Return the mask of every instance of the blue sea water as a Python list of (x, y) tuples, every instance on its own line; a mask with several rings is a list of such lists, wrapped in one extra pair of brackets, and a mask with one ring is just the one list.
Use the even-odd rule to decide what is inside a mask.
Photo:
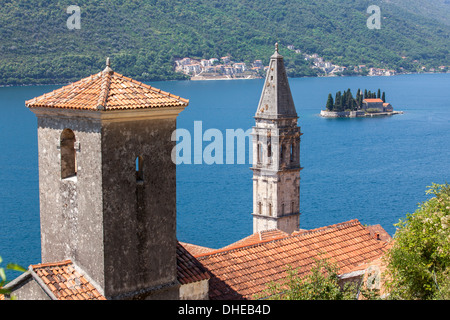
[[(395, 232), (394, 224), (416, 209), (418, 204), (430, 197), (424, 193), (430, 184), (450, 182), (450, 74), (423, 74), (376, 77), (292, 78), (290, 84), (303, 134), (300, 147), (301, 161), (300, 225), (304, 230), (356, 219), (365, 224), (381, 224), (392, 236)], [(37, 122), (35, 116), (24, 105), (24, 101), (55, 89), (60, 86), (0, 87), (0, 255), (5, 262), (15, 262), (25, 266), (40, 262), (40, 242), (37, 145)], [(177, 235), (179, 240), (217, 249), (252, 233), (252, 174), (248, 157), (245, 164), (181, 164), (177, 166)], [(150, 83), (154, 86), (190, 100), (189, 107), (178, 116), (178, 128), (188, 129), (193, 136), (194, 121), (201, 121), (203, 132), (211, 128), (218, 129), (225, 134), (225, 129), (250, 129), (254, 124), (254, 116), (263, 85), (263, 79), (226, 81), (173, 81)], [(355, 94), (358, 88), (375, 91), (379, 88), (386, 93), (386, 98), (396, 110), (402, 110), (405, 114), (386, 117), (347, 119), (325, 119), (318, 115), (325, 103), (328, 94), (349, 89)], [(203, 149), (211, 142), (203, 141)]]

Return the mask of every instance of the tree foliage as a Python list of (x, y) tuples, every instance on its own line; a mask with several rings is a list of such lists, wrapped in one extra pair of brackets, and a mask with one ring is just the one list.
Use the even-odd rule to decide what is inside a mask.
[[(7, 280), (5, 270), (5, 268), (1, 267), (0, 268), (0, 294), (10, 295), (10, 291), (9, 290), (4, 288), (5, 284), (7, 284)], [(11, 263), (10, 263), (6, 265), (6, 269), (11, 270), (13, 270), (21, 272), (26, 272), (26, 269), (25, 269), (21, 266), (17, 264)], [(3, 260), (0, 255), (0, 265), (3, 261)]]
[[(334, 103), (331, 93), (328, 96), (326, 104), (326, 109), (329, 111), (337, 111), (337, 112), (349, 110), (352, 111), (360, 110), (362, 106), (363, 99), (370, 98), (375, 98), (380, 97), (381, 91), (379, 88), (376, 94), (376, 92), (367, 91), (367, 89), (364, 90), (364, 94), (359, 88), (357, 91), (355, 99), (352, 94), (350, 89), (342, 91), (343, 93), (340, 91), (336, 92)], [(382, 93), (383, 102), (385, 102), (385, 92)], [(377, 111), (379, 109), (374, 109)]]
[(450, 184), (432, 184), (427, 193), (435, 196), (420, 205), (413, 214), (407, 214), (406, 218), (398, 222), (393, 244), (386, 257), (387, 266), (386, 273), (387, 279), (386, 286), (389, 292), (389, 297), (393, 299), (450, 299)]
[(352, 283), (341, 284), (338, 273), (339, 269), (337, 265), (326, 259), (315, 259), (314, 266), (306, 276), (300, 276), (297, 269), (287, 268), (287, 277), (281, 282), (272, 282), (263, 296), (267, 296), (271, 299), (278, 300), (278, 299), (285, 300), (350, 300), (356, 298), (358, 288), (358, 284)]

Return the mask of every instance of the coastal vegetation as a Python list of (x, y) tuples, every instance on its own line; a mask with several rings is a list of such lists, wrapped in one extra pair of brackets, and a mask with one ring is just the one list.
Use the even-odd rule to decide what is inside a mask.
[[(77, 80), (104, 69), (105, 57), (110, 56), (114, 70), (141, 81), (188, 79), (186, 75), (175, 72), (175, 60), (185, 57), (205, 59), (230, 55), (235, 61), (242, 61), (249, 65), (256, 60), (261, 60), (265, 63), (273, 52), (274, 42), (280, 43), (280, 53), (284, 56), (288, 77), (324, 75), (319, 68), (314, 69), (311, 60), (305, 60), (304, 56), (286, 48), (291, 45), (308, 54), (317, 54), (326, 61), (346, 68), (342, 75), (353, 75), (356, 66), (392, 69), (397, 73), (447, 70), (450, 64), (449, 57), (450, 25), (419, 11), (408, 10), (407, 1), (418, 3), (416, 0), (403, 0), (401, 6), (393, 2), (354, 0), (350, 1), (276, 0), (268, 2), (252, 0), (198, 0), (194, 1), (164, 0), (151, 0), (143, 2), (134, 0), (77, 0), (81, 15), (80, 29), (68, 30), (66, 23), (70, 15), (66, 10), (73, 3), (68, 0), (62, 0), (57, 2), (16, 0), (0, 0), (0, 38), (0, 85), (64, 83)], [(381, 29), (369, 30), (365, 24), (368, 18), (367, 7), (373, 4), (381, 6)], [(427, 3), (427, 12), (434, 8), (436, 12), (444, 4)]]
[(386, 272), (386, 287), (390, 294), (389, 299), (423, 300), (434, 299), (450, 299), (450, 184), (432, 184), (426, 192), (433, 197), (419, 205), (418, 209), (412, 214), (408, 214), (396, 224), (397, 228), (392, 247), (388, 252), (386, 258), (387, 267)]

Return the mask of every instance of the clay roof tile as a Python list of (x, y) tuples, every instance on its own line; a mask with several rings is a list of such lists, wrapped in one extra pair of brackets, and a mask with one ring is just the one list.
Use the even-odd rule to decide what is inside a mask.
[(37, 108), (42, 107), (67, 109), (112, 111), (116, 110), (133, 109), (158, 108), (185, 107), (189, 104), (189, 100), (177, 96), (124, 76), (111, 70), (110, 72), (103, 71), (40, 96), (29, 100), (25, 102), (28, 108)]

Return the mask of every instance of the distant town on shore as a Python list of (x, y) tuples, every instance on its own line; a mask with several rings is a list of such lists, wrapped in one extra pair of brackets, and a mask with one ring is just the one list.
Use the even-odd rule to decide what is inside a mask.
[[(255, 60), (249, 65), (241, 61), (233, 61), (230, 55), (219, 58), (215, 57), (208, 59), (197, 59), (190, 57), (186, 57), (175, 60), (175, 71), (190, 76), (190, 80), (212, 80), (235, 79), (252, 79), (264, 77), (267, 70), (268, 66), (264, 66), (261, 60)], [(312, 69), (319, 69), (324, 76), (338, 76), (350, 74), (355, 75), (380, 76), (391, 76), (398, 73), (392, 69), (388, 69), (369, 67), (363, 64), (349, 67), (336, 65), (319, 56), (317, 53), (311, 54), (304, 53), (300, 49), (296, 49), (292, 44), (286, 47), (297, 54), (302, 54), (305, 60), (312, 60)], [(444, 70), (447, 66), (441, 66), (439, 70)], [(432, 69), (430, 72), (440, 71)]]

